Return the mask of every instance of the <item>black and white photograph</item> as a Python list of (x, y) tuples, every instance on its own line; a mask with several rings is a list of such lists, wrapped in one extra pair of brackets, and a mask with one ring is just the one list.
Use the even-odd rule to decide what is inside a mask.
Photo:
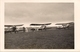
[(52, 3), (44, 2), (45, 3), (41, 2), (37, 3), (33, 2), (27, 3), (29, 2), (21, 2), (17, 3), (18, 2), (9, 3), (11, 2), (7, 3), (9, 2), (5, 3), (4, 8), (5, 6), (4, 13), (4, 49), (75, 49), (74, 38), (75, 34), (74, 33), (74, 23), (75, 25), (74, 20), (74, 5), (73, 1), (72, 3), (65, 3), (61, 2), (63, 3), (59, 2), (61, 3), (57, 2), (58, 3), (54, 2), (56, 3), (50, 2)]

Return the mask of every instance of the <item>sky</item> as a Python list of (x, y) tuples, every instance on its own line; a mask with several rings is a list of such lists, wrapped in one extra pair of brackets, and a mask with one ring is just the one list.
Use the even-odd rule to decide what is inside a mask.
[(24, 24), (24, 26), (28, 26), (32, 23), (48, 23), (48, 22), (52, 23), (53, 26), (55, 23), (61, 22), (65, 22), (74, 21), (74, 4), (72, 3), (5, 3), (5, 24), (8, 24), (6, 25), (10, 24), (14, 25), (12, 24)]

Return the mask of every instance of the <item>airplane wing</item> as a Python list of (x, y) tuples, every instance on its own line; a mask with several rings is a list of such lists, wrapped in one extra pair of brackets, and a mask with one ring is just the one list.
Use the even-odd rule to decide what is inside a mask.
[(23, 24), (19, 25), (13, 25), (16, 26), (23, 26)]
[(56, 23), (58, 24), (54, 24), (57, 25), (64, 25), (69, 23)]
[(23, 26), (23, 24), (19, 24), (21, 25), (5, 25), (3, 26), (8, 27), (19, 26)]
[(3, 25), (6, 27), (12, 27), (14, 25)]
[(70, 24), (74, 24), (74, 22), (69, 22), (67, 23), (57, 23), (54, 25), (59, 25)]
[(46, 25), (50, 25), (52, 23), (48, 23), (44, 24), (29, 24), (35, 26)]
[(44, 25), (51, 25), (51, 23), (47, 23)]
[(33, 26), (39, 26), (44, 24), (29, 24)]

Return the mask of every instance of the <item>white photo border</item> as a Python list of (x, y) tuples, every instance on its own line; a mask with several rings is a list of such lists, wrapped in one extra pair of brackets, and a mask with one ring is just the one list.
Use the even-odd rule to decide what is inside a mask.
[[(80, 37), (80, 31), (79, 33), (80, 25), (79, 26), (80, 18), (80, 8), (79, 4), (80, 6), (80, 1), (78, 0), (1, 0), (0, 7), (0, 50), (3, 51), (60, 51), (58, 52), (63, 51), (80, 51), (80, 39), (79, 41)], [(75, 25), (74, 29), (75, 27), (74, 36), (74, 49), (4, 49), (4, 38), (5, 40), (4, 36), (5, 38), (4, 33), (4, 19), (5, 19), (4, 15), (5, 3), (13, 3), (14, 2), (18, 3), (25, 2), (38, 2), (36, 3), (40, 2), (44, 2), (42, 3), (47, 2), (51, 3), (49, 2), (54, 3), (58, 2), (61, 3), (74, 3), (74, 20)]]

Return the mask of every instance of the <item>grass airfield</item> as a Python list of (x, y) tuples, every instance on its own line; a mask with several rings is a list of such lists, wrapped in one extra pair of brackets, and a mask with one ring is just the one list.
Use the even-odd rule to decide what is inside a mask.
[(5, 36), (5, 49), (74, 49), (74, 30), (72, 29), (56, 29), (54, 30), (48, 30), (44, 31), (46, 30), (31, 32), (25, 32), (11, 33), (6, 33)]

